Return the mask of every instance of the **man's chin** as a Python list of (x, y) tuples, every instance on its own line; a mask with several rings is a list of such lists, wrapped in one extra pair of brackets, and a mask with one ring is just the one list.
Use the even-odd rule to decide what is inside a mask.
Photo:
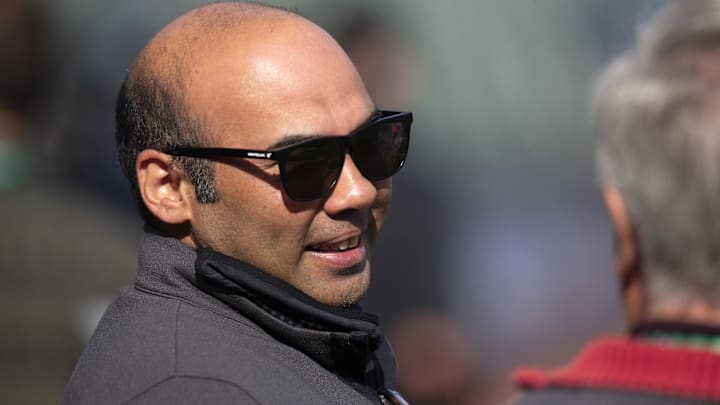
[(341, 273), (337, 273), (335, 279), (309, 294), (317, 301), (323, 304), (334, 307), (349, 307), (356, 303), (364, 296), (368, 289), (370, 281), (370, 269), (368, 264), (345, 270)]

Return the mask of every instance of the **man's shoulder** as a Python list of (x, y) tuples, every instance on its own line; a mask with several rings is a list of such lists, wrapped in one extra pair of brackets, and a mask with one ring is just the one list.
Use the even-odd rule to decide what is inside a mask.
[(525, 396), (517, 402), (518, 405), (571, 404), (594, 404), (663, 405), (667, 404), (694, 405), (718, 403), (717, 377), (720, 364), (720, 356), (712, 352), (677, 346), (671, 346), (629, 336), (595, 338), (567, 366), (551, 371), (529, 368), (517, 370), (514, 374), (515, 383), (526, 390)]
[[(248, 359), (257, 355), (252, 351), (252, 340), (268, 340), (263, 333), (249, 322), (230, 318), (206, 308), (186, 302), (178, 298), (153, 294), (131, 287), (124, 290), (120, 297), (110, 305), (80, 358), (66, 391), (78, 389), (88, 393), (96, 389), (106, 398), (128, 399), (146, 390), (150, 390), (181, 375), (188, 375), (203, 379), (222, 381), (221, 375), (232, 375), (233, 370), (249, 366), (238, 358)], [(233, 362), (223, 356), (233, 357)]]
[[(66, 398), (107, 398), (110, 402), (139, 401), (172, 401), (172, 397), (194, 386), (214, 387), (214, 393), (232, 396), (239, 403), (307, 403), (328, 402), (328, 398), (319, 398), (317, 387), (321, 384), (342, 384), (333, 375), (303, 354), (277, 341), (240, 315), (232, 316), (173, 297), (158, 296), (132, 288), (127, 290), (109, 308), (82, 356), (66, 390)], [(67, 403), (93, 403), (85, 399)], [(183, 398), (193, 398), (193, 391)]]

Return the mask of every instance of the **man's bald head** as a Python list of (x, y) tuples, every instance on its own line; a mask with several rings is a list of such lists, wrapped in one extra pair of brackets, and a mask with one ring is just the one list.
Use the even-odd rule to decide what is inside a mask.
[[(182, 146), (206, 146), (213, 120), (205, 115), (197, 100), (203, 96), (196, 94), (199, 82), (217, 78), (218, 70), (211, 65), (228, 62), (221, 57), (228, 54), (240, 63), (246, 63), (249, 71), (253, 68), (253, 59), (259, 49), (274, 41), (297, 41), (292, 47), (303, 47), (302, 39), (293, 36), (297, 33), (326, 37), (334, 43), (327, 33), (312, 23), (287, 10), (255, 4), (233, 2), (212, 4), (191, 11), (172, 22), (153, 38), (141, 53), (128, 75), (119, 92), (116, 109), (116, 139), (121, 165), (144, 217), (150, 218), (139, 199), (135, 163), (139, 152), (145, 149), (155, 149), (163, 151)], [(214, 203), (219, 197), (215, 185), (212, 164), (205, 160), (179, 157), (175, 159), (176, 165), (192, 179), (199, 202)], [(256, 78), (249, 75), (247, 88), (242, 90), (248, 97), (257, 95), (257, 86), (252, 85)], [(218, 97), (215, 92), (204, 97)]]
[(141, 53), (129, 75), (130, 80), (146, 75), (162, 78), (171, 86), (180, 84), (185, 85), (194, 68), (203, 63), (210, 54), (227, 51), (228, 45), (237, 41), (251, 43), (273, 31), (276, 26), (288, 20), (306, 21), (295, 14), (283, 9), (248, 3), (233, 3), (212, 4), (193, 10), (173, 21), (155, 36)]

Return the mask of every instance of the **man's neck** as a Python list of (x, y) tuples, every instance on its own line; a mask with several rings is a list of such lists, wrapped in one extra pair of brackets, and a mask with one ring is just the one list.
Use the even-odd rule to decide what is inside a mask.
[(644, 321), (655, 322), (655, 321), (664, 322), (675, 322), (696, 324), (709, 325), (720, 327), (720, 309), (711, 305), (704, 300), (696, 298), (689, 302), (679, 303), (658, 303), (650, 307), (643, 318)]

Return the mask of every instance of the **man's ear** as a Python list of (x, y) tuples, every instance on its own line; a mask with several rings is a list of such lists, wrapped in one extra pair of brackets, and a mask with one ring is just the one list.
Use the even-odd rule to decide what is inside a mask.
[(193, 196), (189, 191), (191, 185), (185, 178), (173, 165), (172, 157), (157, 150), (148, 149), (141, 151), (136, 160), (136, 171), (140, 196), (148, 210), (163, 223), (171, 225), (179, 225), (189, 222), (192, 218), (192, 211), (189, 199)]
[(642, 318), (646, 304), (642, 279), (641, 258), (638, 239), (624, 200), (616, 186), (606, 184), (603, 188), (603, 195), (612, 224), (615, 240), (615, 259), (614, 266), (621, 285), (626, 315), (632, 325)]

